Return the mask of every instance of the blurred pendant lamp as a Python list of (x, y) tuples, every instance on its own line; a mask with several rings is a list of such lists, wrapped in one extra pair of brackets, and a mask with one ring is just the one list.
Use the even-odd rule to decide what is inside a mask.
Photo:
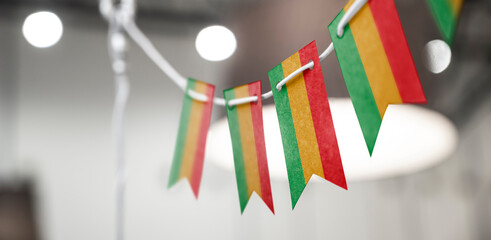
[[(390, 105), (383, 120), (372, 157), (370, 157), (350, 98), (330, 98), (330, 104), (336, 133), (345, 172), (348, 182), (379, 179), (413, 173), (433, 166), (449, 158), (456, 148), (458, 135), (455, 126), (445, 117), (441, 114), (423, 107), (411, 105)], [(287, 179), (286, 167), (280, 132), (274, 105), (266, 105), (263, 110), (265, 137), (270, 174), (273, 179)], [(223, 118), (215, 122), (210, 129), (208, 142), (214, 144), (207, 144), (206, 155), (207, 160), (233, 172), (234, 167), (232, 148), (228, 126), (227, 119)]]

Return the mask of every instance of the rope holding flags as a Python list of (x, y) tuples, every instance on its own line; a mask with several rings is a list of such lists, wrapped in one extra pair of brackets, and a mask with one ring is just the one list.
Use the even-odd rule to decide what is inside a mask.
[[(101, 12), (107, 20), (118, 19), (121, 28), (133, 39), (167, 76), (185, 92), (173, 160), (168, 183), (170, 188), (183, 178), (188, 179), (195, 197), (198, 198), (204, 161), (204, 153), (213, 104), (226, 107), (233, 149), (236, 178), (241, 213), (243, 213), (252, 194), (256, 192), (274, 215), (274, 209), (264, 137), (262, 110), (262, 100), (273, 97), (281, 132), (293, 210), (310, 179), (315, 174), (346, 190), (347, 185), (337, 139), (320, 64), (331, 52), (335, 52), (370, 155), (373, 151), (384, 114), (389, 104), (426, 103), (426, 98), (393, 0), (350, 0), (328, 26), (332, 44), (319, 56), (315, 40), (307, 45), (269, 71), (268, 75), (272, 90), (262, 94), (260, 81), (224, 90), (224, 98), (214, 96), (215, 89), (213, 85), (182, 76), (168, 63), (136, 25), (134, 21), (134, 0), (123, 0), (124, 7), (113, 8), (111, 0), (101, 0)], [(439, 28), (447, 43), (452, 43), (456, 24), (464, 0), (427, 0)]]

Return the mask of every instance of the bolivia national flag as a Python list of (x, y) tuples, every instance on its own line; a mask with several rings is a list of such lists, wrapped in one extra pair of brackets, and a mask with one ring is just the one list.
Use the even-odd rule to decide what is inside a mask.
[[(269, 76), (280, 127), (287, 169), (293, 209), (313, 173), (343, 188), (347, 189), (345, 178), (332, 119), (322, 72), (315, 41), (309, 44), (269, 71)], [(314, 65), (312, 70), (308, 69), (291, 79), (279, 92), (276, 87), (280, 81), (301, 67), (309, 63), (313, 60)]]
[(340, 37), (336, 35), (338, 23), (354, 1), (350, 1), (328, 27), (345, 82), (356, 112), (370, 155), (372, 154), (383, 116), (389, 104), (414, 103), (426, 103), (425, 97), (393, 0), (370, 0), (351, 20), (344, 30), (344, 35)]
[(452, 43), (457, 23), (461, 8), (462, 8), (463, 0), (427, 0), (431, 11), (439, 29), (445, 40), (448, 44)]
[(243, 212), (248, 202), (250, 197), (254, 191), (260, 196), (274, 214), (274, 211), (265, 146), (262, 110), (261, 87), (261, 82), (257, 81), (249, 84), (230, 89), (224, 90), (224, 95), (226, 102), (233, 99), (254, 96), (259, 96), (256, 102), (247, 103), (234, 106), (226, 106), (229, 126), (232, 142), (237, 183), (241, 212)]
[[(174, 156), (169, 179), (168, 187), (172, 186), (183, 178), (187, 178), (196, 197), (198, 196), (202, 173), (206, 140), (210, 122), (215, 86), (189, 78), (187, 84), (183, 105), (180, 118), (180, 122)], [(209, 98), (207, 102), (202, 102), (191, 98), (188, 94), (189, 89), (205, 95)]]

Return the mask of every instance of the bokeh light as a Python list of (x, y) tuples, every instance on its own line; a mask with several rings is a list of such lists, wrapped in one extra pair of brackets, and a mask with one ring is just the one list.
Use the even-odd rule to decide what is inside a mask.
[(39, 12), (33, 13), (26, 18), (24, 22), (22, 31), (24, 36), (29, 43), (34, 46), (40, 48), (45, 48), (50, 47), (56, 44), (61, 38), (63, 31), (63, 26), (61, 20), (55, 13), (44, 11)]
[(205, 28), (201, 30), (197, 36), (196, 41), (196, 48), (200, 56), (205, 59), (209, 61), (220, 61), (224, 60), (228, 58), (235, 52), (237, 45), (236, 39), (233, 33), (228, 28), (221, 26), (211, 26)]
[(436, 74), (440, 73), (446, 69), (449, 65), (451, 60), (451, 50), (447, 43), (441, 40), (437, 39), (429, 42), (425, 45), (424, 50), (424, 54), (425, 58), (424, 61), (425, 65), (429, 71)]

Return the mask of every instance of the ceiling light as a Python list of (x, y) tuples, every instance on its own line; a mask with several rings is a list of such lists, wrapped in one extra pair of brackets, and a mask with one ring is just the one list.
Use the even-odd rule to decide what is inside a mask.
[(63, 26), (61, 21), (57, 15), (51, 12), (41, 11), (43, 12), (37, 12), (30, 15), (26, 18), (24, 22), (22, 31), (24, 36), (29, 43), (34, 46), (40, 48), (45, 48), (50, 47), (57, 43), (61, 38), (63, 30)]
[[(457, 131), (453, 124), (442, 115), (434, 111), (416, 105), (390, 105), (385, 114), (372, 157), (370, 157), (352, 104), (350, 99), (331, 98), (330, 102), (337, 138), (345, 172), (348, 182), (376, 179), (412, 173), (435, 165), (447, 159), (455, 150), (457, 143)], [(274, 179), (287, 179), (287, 174), (280, 132), (274, 104), (263, 107), (265, 138), (270, 175)], [(234, 165), (232, 149), (227, 119), (223, 118), (211, 125), (206, 152), (206, 160), (233, 171)]]
[(429, 42), (425, 45), (424, 50), (424, 54), (425, 58), (424, 61), (425, 65), (429, 71), (436, 74), (440, 73), (446, 69), (449, 65), (451, 60), (451, 50), (447, 43), (441, 40), (437, 39)]
[(199, 32), (197, 36), (195, 45), (198, 52), (201, 57), (209, 61), (220, 61), (224, 60), (228, 58), (235, 52), (237, 44), (234, 34), (227, 28), (222, 26), (211, 26), (203, 29)]

